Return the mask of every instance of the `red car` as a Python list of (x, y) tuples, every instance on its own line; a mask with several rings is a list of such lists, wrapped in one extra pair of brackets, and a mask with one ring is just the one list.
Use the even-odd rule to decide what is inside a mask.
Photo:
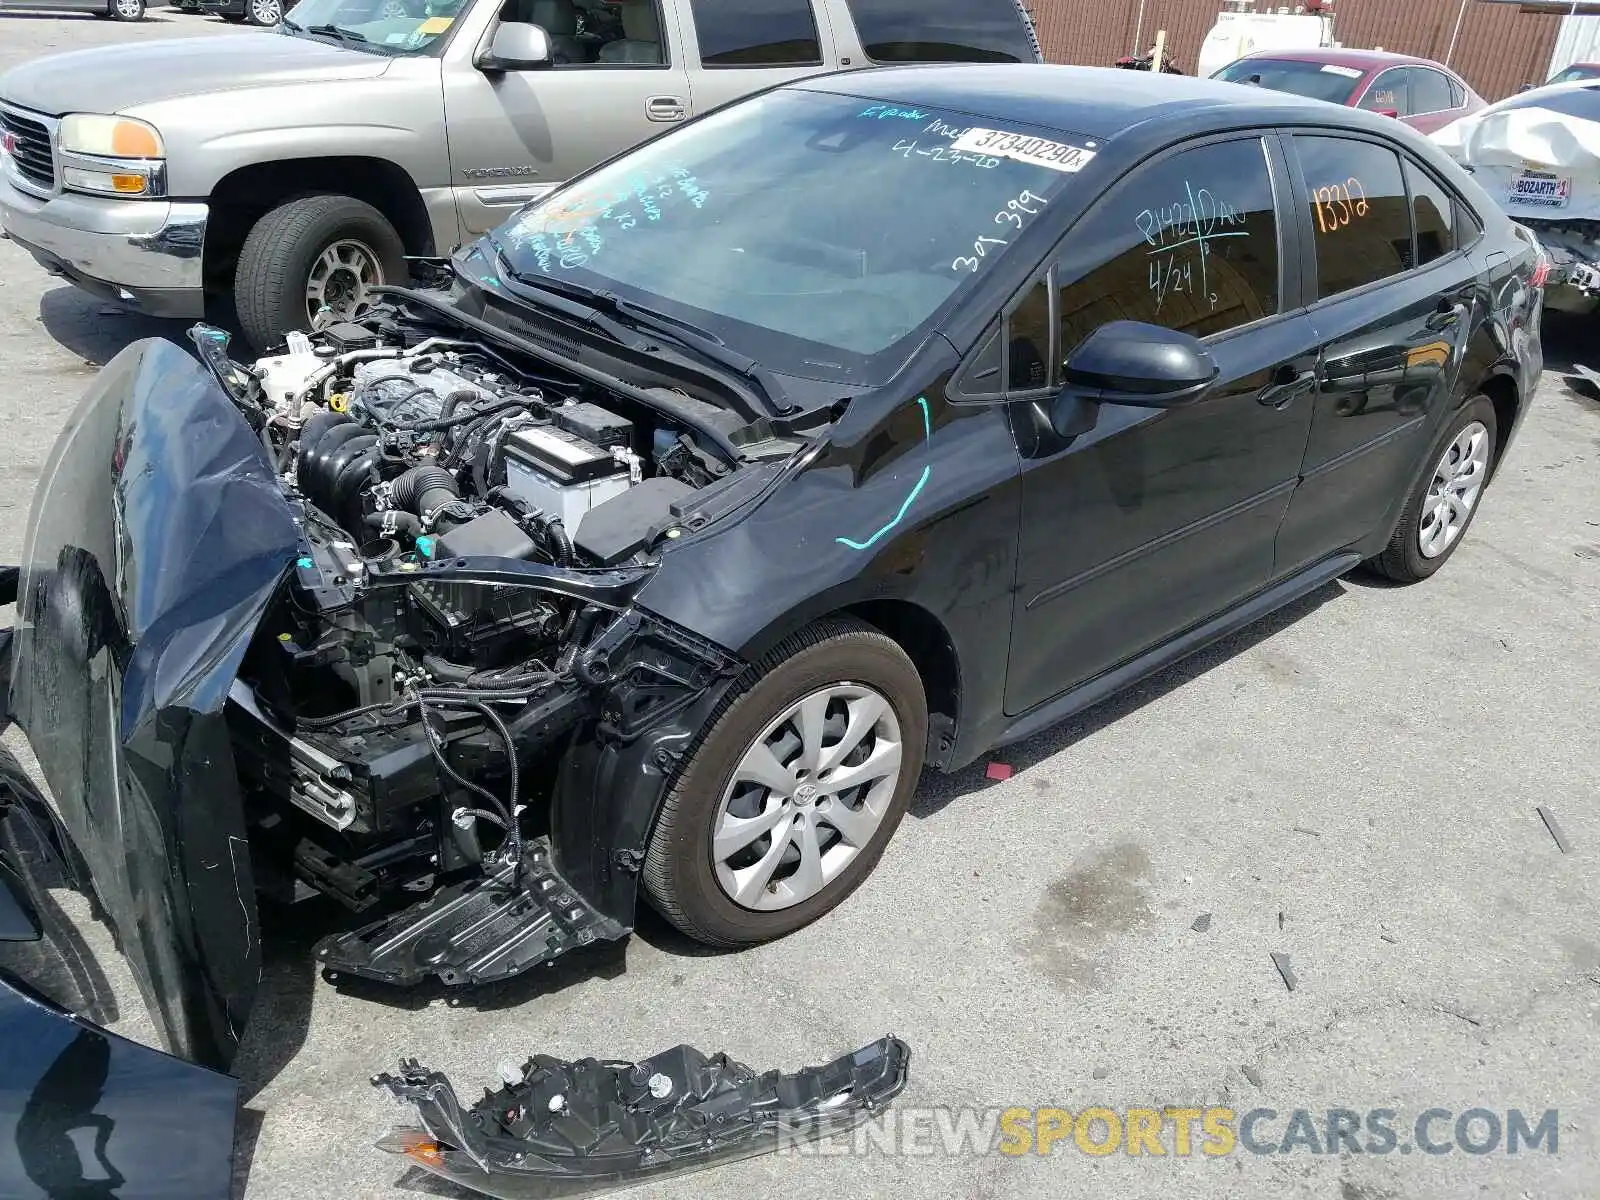
[(1217, 79), (1260, 86), (1394, 116), (1428, 134), (1485, 106), (1486, 102), (1452, 71), (1431, 60), (1387, 52), (1344, 49), (1262, 51), (1237, 60), (1213, 75)]

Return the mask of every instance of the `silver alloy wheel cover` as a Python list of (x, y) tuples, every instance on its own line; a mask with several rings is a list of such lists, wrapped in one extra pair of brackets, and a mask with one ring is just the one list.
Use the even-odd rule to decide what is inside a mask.
[[(899, 784), (903, 758), (900, 724), (889, 701), (873, 687), (842, 681), (810, 693), (772, 720), (745, 751), (726, 784), (713, 824), (711, 851), (715, 874), (723, 892), (739, 906), (760, 911), (785, 910), (818, 894), (840, 875), (880, 829)], [(745, 783), (765, 789), (758, 815), (742, 817), (730, 813), (730, 805)], [(782, 763), (770, 745), (777, 738), (798, 738), (799, 750)], [(735, 868), (729, 862), (748, 858), (765, 842), (753, 861)], [(848, 766), (840, 764), (864, 750), (866, 756)], [(791, 846), (798, 857), (791, 865), (783, 862)], [(789, 870), (777, 877), (781, 863)]]
[[(366, 243), (345, 237), (326, 246), (313, 262), (305, 286), (307, 316), (312, 328), (320, 328), (332, 322), (355, 319), (370, 307), (370, 289), (385, 282), (380, 257)], [(329, 296), (330, 282), (333, 286), (333, 296)]]
[(1446, 552), (1459, 538), (1465, 528), (1488, 476), (1488, 429), (1480, 422), (1474, 421), (1465, 426), (1445, 450), (1434, 470), (1432, 479), (1423, 503), (1418, 534), (1419, 550), (1425, 559), (1435, 558)]
[(252, 14), (257, 23), (264, 25), (276, 25), (281, 21), (282, 15), (281, 0), (250, 0)]
[(116, 0), (115, 7), (118, 15), (126, 19), (136, 19), (140, 14), (145, 0)]

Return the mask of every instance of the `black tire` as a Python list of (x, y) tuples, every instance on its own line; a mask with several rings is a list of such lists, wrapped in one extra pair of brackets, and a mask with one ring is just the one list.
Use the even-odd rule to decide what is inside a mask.
[[(274, 27), (282, 20), (283, 14), (282, 0), (270, 0), (266, 3), (258, 5), (257, 0), (246, 0), (244, 20), (253, 26), (262, 27)], [(270, 8), (269, 12), (257, 14), (258, 7)]]
[[(846, 899), (875, 868), (916, 790), (926, 746), (928, 721), (926, 700), (919, 672), (898, 644), (880, 632), (854, 620), (829, 618), (790, 637), (743, 674), (715, 710), (668, 791), (648, 848), (642, 875), (645, 892), (653, 907), (682, 932), (706, 945), (722, 948), (749, 946), (784, 936), (814, 921)], [(897, 786), (876, 832), (842, 872), (810, 898), (785, 909), (763, 912), (742, 907), (724, 892), (716, 877), (710, 845), (724, 790), (742, 756), (766, 726), (787, 708), (820, 688), (847, 681), (872, 687), (888, 701), (900, 726), (902, 764)]]
[(110, 19), (121, 22), (138, 22), (144, 20), (147, 10), (145, 0), (137, 0), (136, 11), (131, 11), (126, 14), (120, 11), (116, 0), (108, 0), (106, 14)]
[(289, 201), (266, 213), (251, 230), (239, 254), (234, 289), (240, 328), (259, 352), (278, 344), (289, 331), (308, 327), (306, 288), (312, 266), (326, 248), (343, 239), (353, 239), (370, 248), (378, 258), (384, 283), (403, 284), (407, 277), (404, 245), (391, 224), (379, 211), (362, 201), (343, 195), (317, 195)]
[(1398, 583), (1420, 582), (1436, 573), (1463, 542), (1483, 502), (1484, 493), (1481, 488), (1466, 517), (1461, 531), (1442, 552), (1431, 558), (1423, 555), (1420, 542), (1427, 497), (1435, 477), (1435, 470), (1445, 452), (1467, 426), (1475, 422), (1481, 423), (1488, 431), (1488, 461), (1490, 474), (1485, 479), (1485, 486), (1492, 475), (1498, 438), (1496, 414), (1492, 401), (1487, 396), (1477, 395), (1470, 400), (1448, 423), (1429, 451), (1422, 470), (1410, 493), (1400, 519), (1385, 550), (1364, 564), (1369, 571)]

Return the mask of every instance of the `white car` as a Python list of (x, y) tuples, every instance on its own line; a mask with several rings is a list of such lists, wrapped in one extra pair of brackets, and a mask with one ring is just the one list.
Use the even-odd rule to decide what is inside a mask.
[(1564, 311), (1591, 312), (1600, 306), (1600, 78), (1535, 88), (1506, 99), (1436, 131), (1432, 140), (1473, 174), (1510, 217), (1534, 232), (1551, 261), (1547, 305)]

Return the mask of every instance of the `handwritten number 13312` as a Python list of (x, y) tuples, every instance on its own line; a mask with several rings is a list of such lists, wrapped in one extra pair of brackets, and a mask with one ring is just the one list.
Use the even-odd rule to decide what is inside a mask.
[(1362, 183), (1353, 177), (1343, 183), (1315, 188), (1311, 196), (1320, 233), (1329, 233), (1350, 224), (1353, 216), (1366, 217), (1370, 208)]

